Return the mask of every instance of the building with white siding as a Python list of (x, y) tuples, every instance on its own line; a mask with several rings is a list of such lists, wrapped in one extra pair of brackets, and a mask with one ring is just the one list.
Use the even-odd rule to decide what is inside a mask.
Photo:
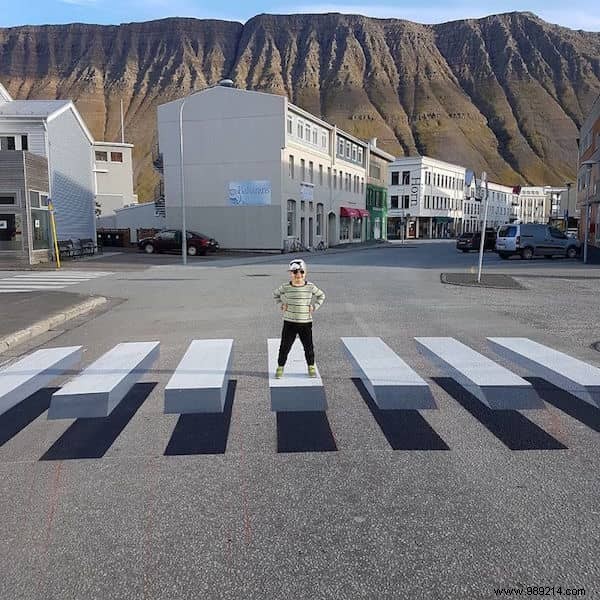
[[(58, 239), (96, 239), (94, 211), (94, 182), (92, 172), (92, 136), (72, 102), (67, 100), (12, 100), (3, 88), (0, 106), (0, 147), (6, 164), (15, 164), (10, 157), (11, 152), (28, 153), (44, 158), (47, 163), (47, 189), (36, 189), (18, 188), (11, 182), (17, 175), (4, 168), (4, 177), (0, 184), (0, 227), (6, 222), (7, 226), (0, 238), (0, 253), (16, 253), (19, 258), (34, 262), (47, 259), (51, 245), (49, 226), (48, 199), (51, 198), (54, 206)], [(32, 227), (33, 231), (27, 230), (26, 226)]]
[(462, 231), (463, 205), (465, 194), (465, 180), (466, 168), (425, 156), (400, 157), (389, 165), (387, 232), (388, 239), (411, 238), (440, 238), (449, 237)]
[(114, 214), (116, 210), (138, 203), (138, 198), (133, 189), (133, 166), (132, 155), (133, 145), (125, 143), (101, 142), (95, 141), (93, 145), (94, 171), (96, 203), (101, 216), (108, 216)]
[(217, 239), (223, 247), (253, 249), (287, 249), (296, 241), (307, 247), (364, 241), (366, 237), (369, 212), (365, 209), (367, 144), (362, 141), (292, 104), (283, 96), (218, 85), (186, 97), (183, 112), (183, 147), (184, 195), (181, 188), (181, 164), (179, 116), (183, 98), (158, 107), (159, 142), (164, 178), (167, 228), (182, 228), (182, 199), (185, 205), (187, 229), (200, 231)]
[[(489, 181), (487, 185), (488, 201), (488, 209), (486, 227), (497, 228), (504, 224), (514, 222), (518, 217), (518, 211), (519, 197), (514, 188), (504, 185)], [(480, 231), (485, 208), (485, 191), (482, 187), (481, 180), (474, 178), (466, 189), (463, 207), (463, 232), (473, 232)]]

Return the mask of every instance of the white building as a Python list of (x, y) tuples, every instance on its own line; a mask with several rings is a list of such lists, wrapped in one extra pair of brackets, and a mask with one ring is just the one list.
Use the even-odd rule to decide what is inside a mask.
[(518, 220), (522, 223), (547, 223), (550, 216), (552, 199), (550, 194), (547, 193), (547, 188), (542, 186), (526, 186), (520, 188), (518, 200), (519, 204), (518, 211)]
[(100, 216), (106, 216), (114, 214), (115, 210), (137, 203), (138, 199), (133, 189), (133, 172), (132, 153), (133, 145), (124, 143), (98, 142), (93, 143), (94, 159), (94, 170), (96, 202), (100, 210)]
[(413, 238), (443, 238), (462, 231), (463, 208), (466, 168), (425, 156), (400, 157), (389, 165), (388, 210), (388, 239), (397, 239), (402, 237), (402, 228), (404, 228), (404, 237)]
[[(72, 102), (68, 100), (12, 100), (6, 90), (0, 86), (0, 149), (4, 166), (0, 186), (1, 205), (0, 210), (0, 224), (7, 223), (0, 235), (0, 252), (11, 253), (18, 260), (26, 260), (31, 263), (47, 260), (52, 247), (50, 234), (48, 204), (51, 197), (54, 207), (58, 239), (96, 239), (94, 211), (94, 180), (92, 170), (92, 136)], [(25, 166), (28, 161), (36, 163), (36, 183), (29, 177)], [(24, 158), (20, 161), (14, 160), (18, 153)]]
[[(257, 249), (285, 249), (294, 239), (306, 246), (315, 246), (322, 241), (328, 245), (365, 240), (368, 213), (365, 208), (365, 189), (367, 144), (340, 130), (292, 104), (283, 96), (238, 89), (227, 85), (219, 85), (187, 97), (183, 113), (184, 183), (187, 229), (200, 231), (217, 239), (223, 247)], [(179, 113), (183, 98), (158, 107), (159, 146), (163, 157), (167, 227), (181, 229), (182, 209)]]
[[(518, 196), (515, 192), (514, 188), (493, 182), (487, 182), (488, 206), (486, 227), (496, 228), (504, 224), (517, 220)], [(473, 179), (465, 192), (465, 200), (463, 206), (463, 232), (469, 232), (481, 231), (485, 208), (485, 191), (480, 180)]]

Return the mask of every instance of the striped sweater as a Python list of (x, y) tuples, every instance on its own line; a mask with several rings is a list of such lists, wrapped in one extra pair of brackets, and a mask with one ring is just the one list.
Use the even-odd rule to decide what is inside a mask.
[(325, 294), (314, 283), (308, 282), (301, 286), (293, 286), (291, 282), (281, 285), (272, 293), (277, 304), (282, 305), (287, 305), (287, 309), (283, 313), (283, 320), (299, 323), (305, 323), (313, 321), (309, 306), (313, 305), (315, 310), (319, 308), (325, 299)]

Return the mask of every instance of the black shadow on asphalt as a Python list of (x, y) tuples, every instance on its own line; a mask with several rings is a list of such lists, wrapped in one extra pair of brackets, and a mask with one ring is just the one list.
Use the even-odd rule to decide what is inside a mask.
[(17, 404), (0, 416), (0, 447), (6, 443), (46, 411), (49, 407), (52, 394), (60, 388), (43, 388)]
[(525, 379), (531, 383), (541, 398), (546, 402), (554, 406), (571, 417), (579, 421), (595, 431), (600, 432), (600, 410), (592, 405), (547, 381), (542, 378), (532, 377), (525, 377)]
[(334, 439), (326, 413), (322, 411), (308, 411), (292, 412), (277, 412), (277, 453), (328, 452), (337, 451), (337, 446)]
[(181, 414), (164, 453), (165, 456), (197, 455), (206, 454), (225, 454), (231, 419), (233, 403), (237, 381), (231, 379), (228, 385), (223, 413), (211, 413)]
[(439, 450), (446, 451), (450, 449), (444, 441), (421, 415), (417, 410), (380, 410), (371, 397), (363, 383), (359, 378), (351, 378), (390, 445), (395, 450)]
[(568, 449), (564, 445), (524, 416), (520, 412), (513, 410), (493, 410), (489, 408), (452, 378), (434, 377), (433, 380), (488, 429), (494, 435), (511, 450), (559, 450)]
[(156, 382), (136, 383), (129, 392), (108, 417), (100, 418), (77, 419), (39, 460), (43, 461), (102, 458), (157, 384)]

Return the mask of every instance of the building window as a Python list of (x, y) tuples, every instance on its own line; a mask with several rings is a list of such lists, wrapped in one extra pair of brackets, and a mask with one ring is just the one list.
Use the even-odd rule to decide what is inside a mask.
[(293, 131), (293, 122), (291, 117), (288, 117), (287, 120), (287, 133), (291, 135)]
[(361, 178), (361, 187), (360, 191), (361, 195), (364, 195), (364, 178)]
[(32, 208), (39, 208), (40, 206), (40, 196), (39, 192), (30, 190), (29, 193), (30, 204)]
[(362, 218), (357, 218), (353, 219), (353, 239), (355, 240), (359, 240), (361, 239), (362, 229)]
[(289, 175), (291, 179), (294, 179), (294, 157), (293, 155), (289, 155)]
[(303, 123), (300, 121), (298, 121), (297, 128), (297, 136), (299, 139), (303, 139), (304, 132)]
[(23, 228), (22, 217), (20, 213), (0, 213), (0, 251), (22, 250), (23, 246)]
[(319, 183), (322, 187), (323, 183), (323, 165), (321, 164), (319, 164)]
[(309, 124), (308, 123), (305, 127), (305, 139), (310, 142), (311, 138), (311, 128)]
[(403, 171), (402, 174), (402, 185), (409, 185), (410, 183), (410, 171)]
[(316, 146), (318, 143), (318, 132), (316, 128), (314, 130), (313, 128), (312, 139), (312, 143)]
[(345, 241), (349, 240), (350, 236), (350, 229), (351, 219), (348, 217), (340, 217), (340, 241)]
[(301, 159), (300, 161), (301, 177), (301, 181), (305, 181), (306, 174), (305, 159)]
[(326, 133), (322, 133), (321, 138), (321, 144), (322, 148), (326, 149), (327, 147), (327, 137)]
[(399, 173), (395, 171), (391, 173), (391, 185), (398, 185), (399, 183)]
[(111, 152), (111, 162), (118, 162), (122, 163), (123, 161), (123, 153), (121, 152)]
[(381, 170), (380, 166), (372, 161), (369, 166), (369, 176), (374, 179), (380, 180), (381, 178)]
[(408, 209), (410, 204), (410, 199), (409, 195), (403, 195), (402, 198), (402, 208), (404, 209)]
[(357, 160), (357, 153), (358, 149), (356, 145), (353, 145), (352, 148), (352, 160), (356, 162)]
[(362, 166), (363, 162), (363, 150), (362, 148), (358, 148), (358, 161)]
[(391, 207), (393, 209), (398, 209), (398, 195), (392, 195), (391, 197), (390, 195)]
[(296, 211), (296, 201), (289, 199), (287, 202), (287, 236), (295, 236)]
[(96, 161), (107, 162), (108, 160), (108, 153), (103, 151), (95, 151), (95, 159)]
[(351, 157), (351, 143), (348, 141), (346, 141), (346, 158), (350, 159)]
[(311, 183), (314, 183), (314, 166), (313, 161), (309, 161), (309, 179)]
[(324, 209), (323, 204), (318, 203), (316, 209), (316, 236), (323, 236), (323, 211)]
[(333, 171), (333, 185), (334, 189), (337, 189), (337, 171), (335, 168)]
[(344, 147), (345, 147), (343, 139), (339, 139), (338, 144), (338, 154), (343, 157), (344, 155)]
[(332, 171), (331, 167), (328, 167), (327, 172), (328, 187), (331, 188), (332, 186)]
[(17, 135), (19, 136), (12, 135), (8, 136), (4, 135), (5, 136), (0, 135), (0, 150), (7, 150), (11, 151), (20, 150), (28, 151), (28, 139), (27, 135)]
[(0, 195), (0, 205), (11, 205), (13, 206), (17, 204), (16, 201), (16, 195), (14, 194), (2, 194), (4, 195)]

